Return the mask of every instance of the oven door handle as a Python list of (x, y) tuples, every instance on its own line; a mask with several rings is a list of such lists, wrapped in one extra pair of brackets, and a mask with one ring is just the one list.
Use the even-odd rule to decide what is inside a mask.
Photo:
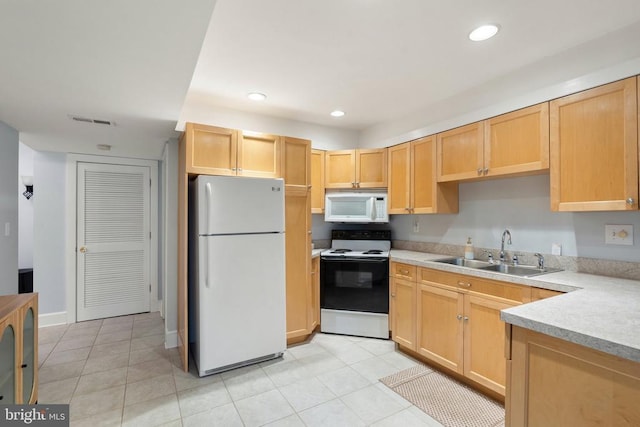
[(344, 263), (386, 263), (388, 260), (388, 258), (360, 258), (338, 257), (321, 257), (321, 261), (337, 262)]

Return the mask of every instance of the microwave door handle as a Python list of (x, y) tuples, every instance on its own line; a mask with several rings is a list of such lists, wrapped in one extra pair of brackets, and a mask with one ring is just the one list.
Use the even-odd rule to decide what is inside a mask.
[(370, 219), (374, 222), (377, 216), (376, 211), (375, 197), (371, 197), (369, 201), (371, 205), (371, 209), (370, 210), (371, 214), (371, 218)]

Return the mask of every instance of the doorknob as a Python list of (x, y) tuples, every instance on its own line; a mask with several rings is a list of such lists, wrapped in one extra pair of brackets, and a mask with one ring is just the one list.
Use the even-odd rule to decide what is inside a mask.
[(79, 252), (84, 253), (88, 252), (87, 251), (87, 248), (85, 246), (81, 246), (83, 247), (80, 247)]

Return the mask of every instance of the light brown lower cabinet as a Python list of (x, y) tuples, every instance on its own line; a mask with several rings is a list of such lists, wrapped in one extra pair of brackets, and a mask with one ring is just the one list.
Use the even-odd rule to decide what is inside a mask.
[[(418, 268), (414, 281), (391, 277), (391, 288), (395, 294), (392, 305), (392, 337), (399, 345), (415, 352), (427, 360), (458, 374), (504, 397), (506, 384), (505, 331), (504, 324), (500, 319), (500, 310), (514, 306), (530, 300), (530, 288), (523, 286), (425, 268)], [(395, 270), (392, 264), (392, 275)]]
[(510, 336), (510, 346), (507, 350), (509, 384), (506, 399), (506, 427), (564, 427), (569, 426), (592, 427), (631, 427), (640, 425), (640, 363), (618, 357), (519, 327), (507, 325), (507, 332)]
[(38, 293), (33, 293), (16, 295), (0, 296), (0, 404), (35, 404), (38, 398)]
[(310, 329), (312, 333), (320, 324), (320, 256), (311, 259), (311, 281), (310, 304), (310, 310), (309, 310), (311, 318), (310, 323)]

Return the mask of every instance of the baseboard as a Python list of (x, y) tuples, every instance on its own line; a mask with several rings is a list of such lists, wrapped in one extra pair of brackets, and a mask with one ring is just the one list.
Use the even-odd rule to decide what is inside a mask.
[(176, 330), (172, 331), (165, 331), (165, 349), (174, 348), (178, 346), (178, 334)]
[(67, 324), (67, 312), (46, 313), (38, 315), (38, 327), (44, 327), (58, 325)]

